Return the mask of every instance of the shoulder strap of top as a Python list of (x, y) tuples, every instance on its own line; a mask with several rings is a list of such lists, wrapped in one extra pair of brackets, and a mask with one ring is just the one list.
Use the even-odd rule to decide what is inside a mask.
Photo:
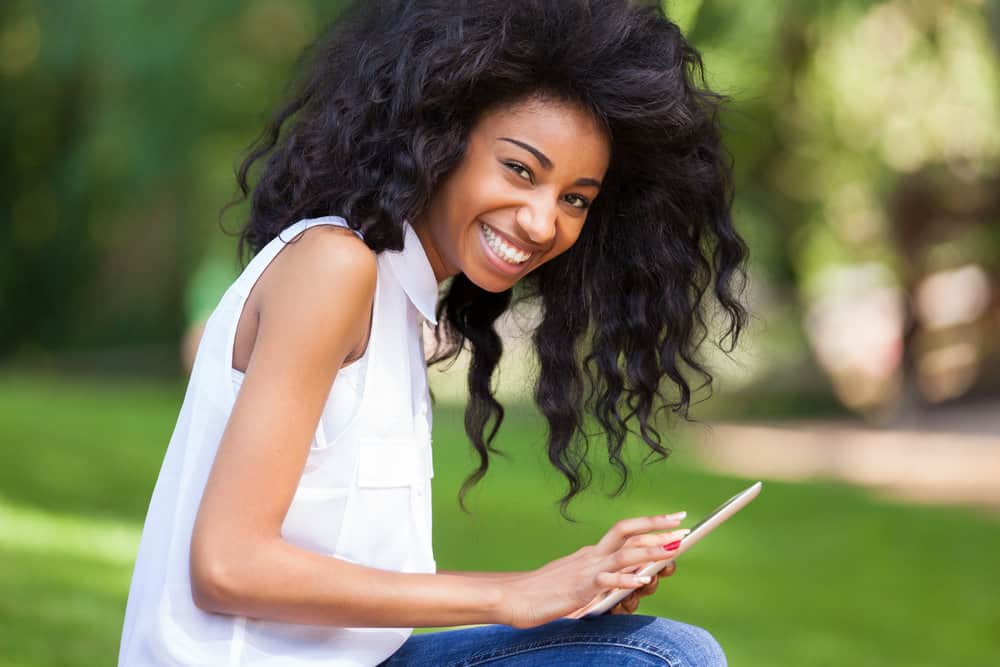
[[(253, 286), (265, 269), (282, 248), (297, 235), (306, 229), (322, 224), (338, 226), (350, 229), (345, 219), (338, 216), (326, 216), (318, 218), (302, 219), (281, 230), (277, 236), (266, 244), (252, 259), (234, 283), (235, 290), (245, 297), (249, 294)], [(358, 237), (363, 239), (363, 235), (356, 230), (352, 230)]]
[[(238, 325), (245, 303), (255, 283), (280, 250), (297, 235), (308, 228), (323, 224), (350, 228), (345, 219), (338, 216), (326, 216), (321, 218), (303, 219), (288, 226), (266, 244), (251, 260), (226, 293), (230, 297), (234, 314), (223, 328), (222, 354), (223, 362), (220, 367), (222, 385), (232, 390), (228, 397), (235, 401), (236, 395), (232, 380), (232, 357)], [(362, 239), (363, 235), (356, 230), (351, 230)]]

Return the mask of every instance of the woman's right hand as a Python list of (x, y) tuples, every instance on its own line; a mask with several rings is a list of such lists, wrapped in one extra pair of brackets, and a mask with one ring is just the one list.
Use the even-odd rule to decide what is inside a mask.
[(668, 559), (672, 551), (664, 550), (667, 545), (674, 546), (689, 530), (674, 530), (668, 533), (656, 533), (650, 532), (676, 529), (687, 514), (680, 512), (674, 514), (631, 518), (618, 521), (596, 545), (588, 545), (567, 556), (555, 560), (535, 570), (518, 575), (505, 585), (506, 595), (504, 623), (516, 628), (531, 628), (563, 617), (587, 605), (599, 595), (614, 588), (635, 589), (645, 584), (632, 574), (622, 571), (631, 567)]

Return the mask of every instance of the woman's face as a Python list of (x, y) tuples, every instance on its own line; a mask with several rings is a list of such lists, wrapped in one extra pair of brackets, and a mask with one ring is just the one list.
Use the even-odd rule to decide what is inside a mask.
[(470, 132), (463, 160), (435, 191), (425, 213), (413, 221), (413, 227), (423, 245), (438, 281), (463, 272), (471, 282), (488, 291), (499, 292), (511, 288), (521, 277), (569, 249), (581, 233), (590, 205), (598, 194), (610, 157), (610, 145), (604, 132), (591, 115), (576, 106), (535, 99), (485, 112)]

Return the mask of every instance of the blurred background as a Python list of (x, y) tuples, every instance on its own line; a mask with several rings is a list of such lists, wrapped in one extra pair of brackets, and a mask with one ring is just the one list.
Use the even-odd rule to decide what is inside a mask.
[[(475, 465), (463, 431), (464, 363), (431, 373), (435, 396), (435, 545), (440, 569), (531, 569), (598, 539), (618, 518), (685, 508), (694, 519), (757, 478), (766, 480), (762, 498), (699, 546), (638, 610), (704, 625), (720, 639), (734, 665), (994, 665), (1000, 648), (1000, 413), (1000, 1), (996, 0), (674, 0), (665, 6), (704, 56), (709, 84), (734, 99), (724, 121), (736, 168), (736, 219), (752, 250), (748, 296), (755, 317), (737, 352), (704, 351), (716, 375), (715, 391), (692, 409), (698, 424), (663, 423), (673, 454), (666, 462), (645, 466), (637, 442), (627, 457), (633, 467), (625, 492), (609, 501), (621, 481), (592, 441), (593, 488), (569, 508), (579, 524), (564, 523), (555, 502), (566, 490), (544, 457), (544, 423), (530, 405), (530, 312), (501, 321), (507, 352), (496, 386), (510, 412), (498, 442), (505, 453), (467, 499), (473, 516), (457, 509), (457, 488)], [(304, 0), (95, 0), (87, 3), (7, 0), (0, 5), (0, 585), (0, 666), (114, 664), (131, 569), (149, 498), (180, 406), (202, 323), (238, 272), (235, 236), (247, 206), (217, 214), (235, 192), (233, 169), (278, 103), (302, 50), (342, 4)]]

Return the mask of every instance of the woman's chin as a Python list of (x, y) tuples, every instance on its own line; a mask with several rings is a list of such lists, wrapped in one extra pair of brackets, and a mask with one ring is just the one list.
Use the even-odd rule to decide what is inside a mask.
[(485, 291), (493, 293), (501, 293), (512, 288), (513, 284), (509, 281), (503, 282), (495, 278), (491, 278), (487, 280), (480, 280), (466, 274), (466, 277), (474, 284)]
[(492, 293), (500, 293), (512, 288), (517, 281), (510, 278), (506, 278), (480, 270), (462, 271), (467, 280), (483, 290)]

